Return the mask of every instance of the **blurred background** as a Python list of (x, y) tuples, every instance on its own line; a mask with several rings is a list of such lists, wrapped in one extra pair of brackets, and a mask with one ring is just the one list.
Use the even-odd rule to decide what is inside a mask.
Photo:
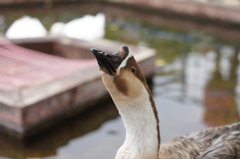
[[(0, 37), (14, 41), (28, 38), (55, 37), (67, 37), (80, 40), (91, 41), (98, 39), (105, 39), (122, 43), (152, 48), (156, 50), (155, 69), (150, 82), (159, 115), (162, 143), (188, 132), (197, 131), (212, 126), (218, 126), (240, 121), (240, 9), (240, 0), (157, 0), (143, 0), (139, 1), (129, 0), (112, 0), (108, 1), (100, 0), (87, 1), (37, 0), (0, 1)], [(0, 132), (0, 159), (24, 159), (28, 157), (43, 157), (47, 159), (93, 159), (97, 158), (108, 159), (114, 158), (116, 151), (124, 141), (125, 131), (123, 124), (113, 103), (109, 99), (94, 106), (54, 125), (49, 128), (23, 140)], [(0, 69), (4, 69), (4, 61), (3, 61)]]

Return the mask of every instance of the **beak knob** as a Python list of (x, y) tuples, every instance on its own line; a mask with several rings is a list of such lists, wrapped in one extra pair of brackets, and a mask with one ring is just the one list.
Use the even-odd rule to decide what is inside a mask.
[(101, 53), (102, 51), (98, 49), (94, 48), (91, 48), (90, 51), (95, 54)]

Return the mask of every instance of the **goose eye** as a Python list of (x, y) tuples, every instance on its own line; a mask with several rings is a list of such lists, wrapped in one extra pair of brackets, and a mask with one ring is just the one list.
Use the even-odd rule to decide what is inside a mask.
[(136, 70), (133, 66), (131, 69), (132, 74), (133, 73), (137, 72), (136, 71)]

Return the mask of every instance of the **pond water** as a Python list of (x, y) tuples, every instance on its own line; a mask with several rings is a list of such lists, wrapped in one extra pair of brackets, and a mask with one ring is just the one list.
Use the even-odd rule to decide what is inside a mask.
[[(240, 105), (240, 47), (239, 42), (240, 34), (240, 30), (225, 28), (221, 26), (216, 26), (199, 22), (197, 23), (175, 18), (165, 14), (145, 12), (142, 10), (134, 9), (124, 6), (115, 6), (111, 4), (82, 3), (73, 5), (55, 6), (51, 9), (36, 7), (25, 9), (17, 8), (1, 9), (0, 14), (4, 22), (0, 28), (3, 35), (13, 22), (13, 21), (25, 15), (34, 17), (38, 17), (46, 28), (50, 29), (51, 25), (56, 22), (67, 22), (73, 19), (78, 18), (86, 14), (90, 14), (94, 15), (100, 12), (105, 14), (106, 18), (105, 38), (128, 43), (146, 46), (156, 49), (157, 53), (156, 66), (156, 72), (153, 78), (153, 93), (160, 119), (161, 137), (163, 142), (185, 133), (199, 130), (211, 126), (217, 126), (239, 121)], [(122, 122), (114, 105), (111, 101), (104, 103), (100, 103), (96, 107), (66, 121), (65, 121), (43, 133), (31, 138), (27, 142), (22, 142), (0, 133), (0, 159), (24, 159), (27, 157), (43, 157), (47, 159), (94, 159), (99, 158), (106, 159), (110, 159), (114, 158), (116, 152), (124, 140), (125, 131)]]

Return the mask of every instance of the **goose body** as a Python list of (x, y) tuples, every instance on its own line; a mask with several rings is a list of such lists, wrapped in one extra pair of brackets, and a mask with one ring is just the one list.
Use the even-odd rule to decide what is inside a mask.
[(111, 96), (120, 114), (126, 129), (126, 137), (124, 142), (117, 152), (115, 159), (240, 159), (240, 123), (236, 123), (224, 126), (206, 129), (199, 132), (195, 132), (178, 137), (166, 143), (160, 144), (160, 138), (159, 121), (156, 108), (149, 88), (143, 75), (137, 63), (129, 50), (127, 46), (123, 46), (114, 54), (105, 53), (97, 49), (91, 49), (98, 62), (102, 75), (103, 82)]

